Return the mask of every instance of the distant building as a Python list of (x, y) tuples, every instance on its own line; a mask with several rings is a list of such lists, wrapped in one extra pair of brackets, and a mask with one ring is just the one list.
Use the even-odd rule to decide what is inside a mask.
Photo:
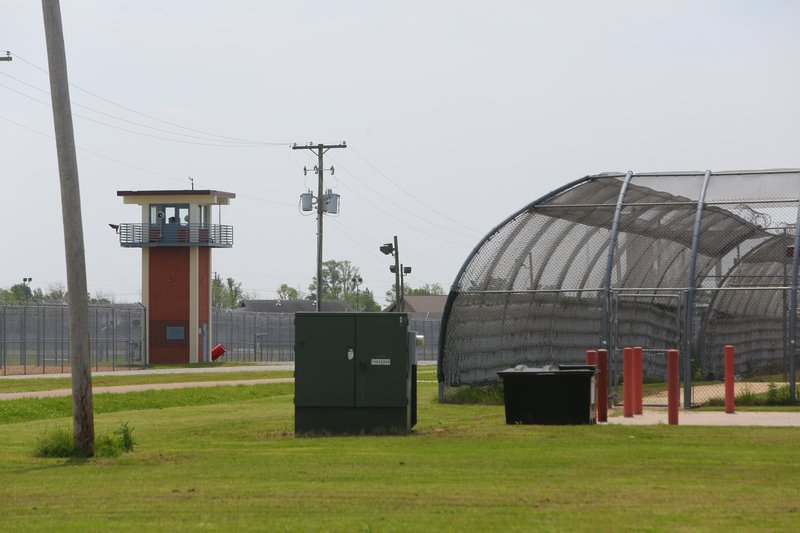
[[(314, 301), (306, 300), (266, 300), (246, 299), (241, 303), (241, 308), (248, 311), (267, 313), (283, 313), (312, 312), (316, 311), (316, 306)], [(353, 310), (348, 307), (347, 302), (339, 300), (323, 300), (321, 303), (321, 312), (348, 312)]]
[[(441, 319), (447, 298), (447, 295), (409, 295), (404, 297), (404, 312), (420, 317), (435, 319)], [(396, 311), (396, 303), (393, 303), (383, 310), (385, 312), (392, 312)]]

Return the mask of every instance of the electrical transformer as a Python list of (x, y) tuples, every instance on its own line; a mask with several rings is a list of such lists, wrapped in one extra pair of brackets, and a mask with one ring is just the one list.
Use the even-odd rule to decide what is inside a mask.
[(408, 315), (404, 313), (296, 313), (295, 321), (295, 433), (334, 433), (341, 434), (409, 432), (416, 423), (416, 356), (417, 334), (409, 329)]

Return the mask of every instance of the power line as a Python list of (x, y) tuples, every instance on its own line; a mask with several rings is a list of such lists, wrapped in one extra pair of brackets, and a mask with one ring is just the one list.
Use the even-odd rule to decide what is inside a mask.
[[(334, 219), (334, 225), (342, 227), (352, 233), (360, 236), (364, 239), (368, 241), (377, 243), (382, 242), (381, 240), (371, 236), (369, 236), (357, 230), (342, 222), (341, 219)], [(431, 265), (443, 268), (451, 268), (451, 265), (446, 265), (434, 262), (417, 255), (404, 251), (404, 256), (408, 256)], [(343, 232), (341, 234), (348, 238), (358, 245), (358, 246), (367, 251), (372, 255), (377, 255), (374, 250), (365, 248), (360, 242)]]
[[(71, 105), (76, 106), (113, 119), (130, 124), (157, 131), (183, 137), (218, 142), (218, 140), (211, 137), (193, 135), (177, 132), (163, 128), (148, 125), (143, 123), (130, 120), (91, 107), (74, 102)], [(4, 72), (0, 72), (0, 74), (16, 81), (17, 82), (43, 93), (49, 95), (48, 91), (8, 74)], [(276, 146), (272, 145), (256, 144), (249, 142), (230, 141), (233, 143), (240, 144), (247, 147), (257, 147)], [(28, 96), (15, 90), (17, 93), (27, 97)], [(5, 88), (10, 89), (8, 86), (2, 85)], [(38, 100), (34, 100), (38, 102), (45, 103)]]
[(415, 195), (407, 191), (395, 182), (357, 151), (355, 149), (351, 150), (361, 159), (381, 176), (401, 191), (425, 207), (442, 217), (464, 228), (476, 233), (480, 233), (480, 231), (465, 225), (461, 222), (446, 215), (440, 212), (420, 199)]
[[(261, 147), (252, 145), (232, 144), (204, 143), (179, 139), (174, 139), (170, 138), (129, 129), (95, 119), (76, 113), (72, 113), (73, 116), (101, 125), (129, 133), (141, 136), (162, 140), (184, 144), (212, 147), (237, 148), (248, 148)], [(50, 104), (19, 91), (4, 84), (0, 83), (0, 86), (6, 89), (38, 103), (50, 107)]]
[[(469, 248), (471, 246), (465, 244), (450, 240), (428, 232), (414, 225), (403, 219), (393, 218), (391, 220), (409, 228), (421, 234), (437, 240), (443, 242), (465, 248)], [(349, 190), (361, 198), (365, 200), (366, 203), (385, 214), (381, 209), (362, 195), (355, 189), (349, 186), (345, 183), (341, 181), (341, 185)]]
[[(335, 164), (346, 173), (352, 177), (362, 185), (377, 195), (388, 203), (388, 205), (396, 205), (396, 200), (391, 199), (378, 191), (362, 180), (352, 172), (338, 162)], [(446, 227), (413, 212), (406, 210), (403, 214), (408, 214), (426, 223), (454, 234), (455, 235), (472, 239), (475, 236), (468, 235), (463, 233)], [(451, 241), (445, 241), (446, 242), (453, 242)]]
[[(111, 100), (79, 86), (71, 82), (69, 85), (93, 97), (130, 112), (158, 122), (182, 129), (230, 141), (249, 143), (262, 145), (281, 146), (289, 146), (291, 143), (283, 142), (275, 142), (252, 140), (217, 134), (198, 129), (185, 126), (172, 122), (141, 112), (129, 107)], [(12, 51), (13, 57), (46, 74), (49, 74), (47, 70), (29, 61)]]

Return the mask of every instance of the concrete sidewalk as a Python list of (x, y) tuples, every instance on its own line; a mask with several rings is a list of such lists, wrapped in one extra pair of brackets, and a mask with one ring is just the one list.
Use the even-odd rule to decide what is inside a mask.
[[(216, 373), (272, 371), (294, 371), (294, 362), (266, 365), (228, 366), (190, 368), (192, 367), (178, 368), (166, 368), (127, 370), (121, 370), (92, 372), (92, 376), (115, 376), (159, 374)], [(0, 376), (0, 380), (7, 379), (31, 379), (68, 378), (72, 377), (70, 373), (53, 373), (49, 374), (20, 374), (16, 375)]]
[[(758, 411), (743, 411), (732, 414), (727, 414), (723, 411), (708, 411), (680, 410), (678, 419), (679, 425), (704, 426), (755, 426), (800, 427), (800, 412)], [(668, 424), (668, 415), (666, 409), (656, 408), (646, 408), (643, 415), (639, 415), (629, 418), (621, 416), (609, 416), (607, 424), (616, 425), (649, 425)]]
[[(197, 382), (165, 383), (99, 387), (93, 387), (93, 394), (114, 393), (123, 393), (153, 390), (163, 390), (193, 388), (202, 388), (222, 386), (250, 385), (280, 383), (293, 383), (295, 378), (272, 378), (270, 379), (236, 380), (229, 381)], [(44, 398), (70, 396), (72, 393), (71, 389), (57, 389), (54, 390), (5, 393), (0, 393), (0, 401), (24, 398)]]

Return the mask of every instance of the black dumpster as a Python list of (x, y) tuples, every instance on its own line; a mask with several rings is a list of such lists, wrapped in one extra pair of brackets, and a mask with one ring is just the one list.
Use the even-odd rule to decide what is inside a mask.
[(597, 368), (593, 365), (562, 365), (539, 368), (531, 368), (521, 365), (497, 373), (503, 380), (506, 424), (531, 424), (554, 425), (591, 424), (596, 423), (596, 382)]

